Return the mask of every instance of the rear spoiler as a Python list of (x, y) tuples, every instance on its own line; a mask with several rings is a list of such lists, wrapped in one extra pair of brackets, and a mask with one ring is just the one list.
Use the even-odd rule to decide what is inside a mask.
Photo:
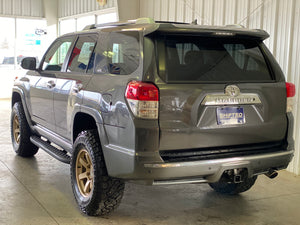
[(213, 37), (211, 36), (220, 37), (225, 37), (229, 38), (231, 37), (251, 39), (255, 39), (263, 41), (269, 37), (269, 35), (266, 31), (259, 29), (249, 29), (225, 26), (223, 27), (219, 27), (205, 26), (186, 24), (172, 24), (172, 26), (163, 24), (160, 24), (159, 28), (155, 31), (156, 33), (178, 35), (185, 35), (206, 36)]

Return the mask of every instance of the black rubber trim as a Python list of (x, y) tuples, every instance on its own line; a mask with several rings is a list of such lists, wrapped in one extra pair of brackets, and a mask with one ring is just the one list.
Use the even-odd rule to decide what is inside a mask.
[(225, 158), (236, 157), (251, 155), (263, 154), (276, 152), (283, 151), (287, 149), (287, 141), (280, 141), (278, 142), (272, 142), (257, 144), (242, 145), (234, 146), (215, 147), (209, 148), (190, 149), (176, 150), (164, 150), (159, 152), (162, 159), (166, 162), (177, 162), (192, 161), (205, 160)]

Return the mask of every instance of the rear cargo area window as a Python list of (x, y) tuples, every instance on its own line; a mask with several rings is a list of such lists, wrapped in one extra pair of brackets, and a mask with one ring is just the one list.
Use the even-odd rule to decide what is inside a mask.
[(255, 82), (272, 81), (273, 79), (261, 50), (259, 41), (250, 39), (218, 38), (213, 37), (185, 36), (166, 35), (156, 39), (156, 48), (157, 60), (159, 68), (159, 73), (164, 80), (172, 82), (188, 81), (197, 82), (229, 82), (233, 81), (248, 82)]
[(107, 49), (103, 54), (107, 61), (107, 65), (106, 63), (108, 73), (118, 75), (127, 75), (133, 73), (138, 67), (140, 63), (140, 55), (139, 36), (138, 32), (112, 32), (109, 36), (109, 41)]

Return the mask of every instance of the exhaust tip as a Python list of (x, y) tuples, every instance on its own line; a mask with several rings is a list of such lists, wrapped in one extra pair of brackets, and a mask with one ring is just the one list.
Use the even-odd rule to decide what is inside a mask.
[(278, 172), (277, 171), (270, 169), (272, 170), (270, 170), (265, 174), (268, 178), (273, 179), (277, 177), (278, 176)]

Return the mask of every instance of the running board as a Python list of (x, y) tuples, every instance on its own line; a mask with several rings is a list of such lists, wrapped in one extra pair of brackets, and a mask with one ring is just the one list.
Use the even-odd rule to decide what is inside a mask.
[(36, 136), (31, 136), (30, 139), (31, 142), (38, 147), (42, 149), (52, 156), (53, 157), (62, 162), (68, 164), (70, 164), (70, 160), (71, 160), (70, 156), (64, 151), (62, 151), (57, 148), (56, 148), (47, 142)]

